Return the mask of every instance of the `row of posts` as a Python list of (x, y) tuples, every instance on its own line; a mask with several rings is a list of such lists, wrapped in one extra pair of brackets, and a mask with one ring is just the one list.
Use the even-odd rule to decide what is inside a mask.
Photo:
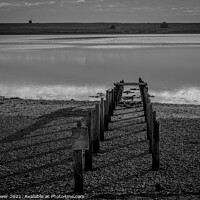
[[(149, 151), (152, 155), (152, 169), (153, 171), (157, 171), (159, 169), (160, 161), (159, 141), (160, 125), (156, 118), (156, 111), (153, 111), (152, 103), (151, 103), (149, 95), (148, 90), (147, 84), (143, 84), (139, 85), (140, 89), (141, 97), (143, 104), (144, 110), (145, 120), (147, 124), (147, 138), (149, 141)], [(139, 83), (144, 83), (140, 77), (139, 79)]]
[[(113, 116), (116, 105), (120, 102), (122, 97), (123, 91), (123, 86), (116, 85), (113, 89), (106, 90), (106, 95), (105, 99), (101, 97), (101, 101), (96, 104), (94, 109), (89, 110), (85, 118), (85, 124), (80, 121), (77, 123), (77, 127), (73, 128), (72, 131), (72, 144), (74, 163), (74, 185), (75, 183), (74, 192), (77, 194), (83, 194), (83, 160), (84, 162), (84, 171), (92, 171), (92, 155), (100, 152), (100, 141), (104, 141), (104, 131), (108, 131), (109, 127), (109, 123), (111, 122), (111, 116)], [(120, 83), (124, 83), (123, 79)]]
[[(92, 155), (100, 152), (100, 141), (104, 141), (104, 131), (108, 131), (110, 122), (114, 112), (116, 106), (121, 100), (124, 88), (124, 81), (122, 80), (119, 84), (115, 84), (115, 87), (106, 91), (106, 98), (101, 98), (101, 101), (95, 105), (95, 109), (92, 109), (88, 111), (85, 117), (86, 121), (83, 125), (80, 121), (77, 125), (77, 127), (72, 129), (72, 138), (74, 134), (75, 141), (73, 145), (74, 169), (74, 175), (75, 185), (74, 192), (79, 194), (83, 194), (83, 159), (85, 163), (84, 171), (92, 171)], [(144, 83), (140, 77), (139, 82), (139, 86), (144, 110), (145, 120), (147, 124), (147, 138), (149, 141), (149, 150), (152, 155), (152, 170), (157, 171), (159, 168), (160, 161), (159, 150), (159, 131), (160, 127), (159, 123), (156, 119), (156, 113), (153, 109), (149, 96), (147, 84)]]

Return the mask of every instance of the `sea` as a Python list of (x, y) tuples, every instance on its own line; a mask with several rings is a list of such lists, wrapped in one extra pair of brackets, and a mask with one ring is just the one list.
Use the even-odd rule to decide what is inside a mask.
[(16, 97), (28, 99), (86, 100), (97, 100), (99, 94), (105, 94), (106, 90), (113, 87), (113, 84), (122, 80), (126, 82), (137, 82), (140, 76), (148, 85), (149, 91), (153, 102), (183, 104), (200, 104), (200, 34), (151, 34), (145, 35), (138, 34), (114, 35), (86, 35), (0, 35), (0, 97)]

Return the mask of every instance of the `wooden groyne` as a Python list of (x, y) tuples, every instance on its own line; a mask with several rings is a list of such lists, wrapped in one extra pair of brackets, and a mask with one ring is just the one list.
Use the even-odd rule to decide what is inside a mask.
[[(135, 92), (125, 91), (125, 87), (135, 87), (134, 90), (139, 90), (141, 100), (137, 101), (142, 104), (146, 127), (146, 137), (149, 142), (149, 151), (152, 155), (152, 170), (157, 171), (159, 168), (160, 163), (159, 144), (159, 135), (160, 125), (156, 118), (156, 113), (153, 108), (148, 90), (148, 84), (144, 82), (140, 77), (138, 82), (124, 82), (124, 80), (114, 83), (114, 87), (106, 91), (105, 100), (103, 97), (95, 106), (95, 108), (87, 110), (72, 110), (69, 114), (73, 116), (79, 116), (83, 117), (82, 120), (78, 121), (77, 125), (78, 126), (72, 129), (72, 144), (74, 164), (74, 193), (79, 194), (83, 194), (84, 190), (83, 183), (84, 171), (92, 171), (93, 167), (92, 163), (93, 159), (93, 155), (100, 152), (101, 141), (102, 142), (106, 139), (106, 131), (109, 131), (109, 124), (112, 120), (112, 116), (114, 116), (114, 111), (118, 110), (119, 105), (125, 105), (131, 108), (136, 102), (134, 98), (134, 95), (130, 96), (124, 95), (129, 93), (133, 94)], [(121, 110), (126, 108), (121, 107)]]

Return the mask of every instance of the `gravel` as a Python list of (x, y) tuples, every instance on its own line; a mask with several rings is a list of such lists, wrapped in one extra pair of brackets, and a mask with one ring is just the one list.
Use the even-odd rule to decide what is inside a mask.
[[(157, 171), (151, 171), (151, 155), (149, 152), (149, 143), (146, 136), (146, 126), (143, 109), (141, 104), (137, 104), (132, 108), (128, 108), (124, 109), (123, 105), (118, 107), (113, 116), (112, 121), (109, 125), (109, 131), (105, 132), (105, 141), (100, 143), (100, 153), (93, 155), (93, 171), (84, 172), (84, 187), (85, 199), (185, 199), (200, 199), (200, 110), (200, 106), (188, 105), (184, 105), (162, 104), (154, 103), (153, 106), (157, 113), (157, 118), (160, 122), (161, 126), (160, 141), (160, 169)], [(78, 118), (73, 118), (66, 115), (67, 111), (72, 108), (81, 109), (94, 108), (95, 102), (28, 100), (15, 98), (9, 99), (4, 98), (0, 100), (0, 144), (0, 195), (9, 194), (31, 195), (68, 195), (73, 194), (73, 163), (71, 143), (71, 133), (70, 129), (76, 125)]]

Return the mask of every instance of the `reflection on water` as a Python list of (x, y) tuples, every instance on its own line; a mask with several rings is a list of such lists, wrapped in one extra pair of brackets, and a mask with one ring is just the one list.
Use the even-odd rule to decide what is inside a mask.
[(112, 86), (114, 82), (124, 79), (126, 81), (138, 81), (138, 77), (142, 77), (149, 85), (150, 91), (156, 96), (155, 100), (162, 102), (196, 103), (200, 102), (199, 93), (200, 81), (199, 76), (200, 70), (199, 66), (200, 60), (200, 35), (119, 35), (102, 35), (96, 36), (88, 35), (82, 36), (78, 35), (76, 36), (0, 36), (0, 95), (9, 96), (18, 96), (24, 98), (69, 99), (84, 99), (99, 92), (105, 92), (106, 89)]

